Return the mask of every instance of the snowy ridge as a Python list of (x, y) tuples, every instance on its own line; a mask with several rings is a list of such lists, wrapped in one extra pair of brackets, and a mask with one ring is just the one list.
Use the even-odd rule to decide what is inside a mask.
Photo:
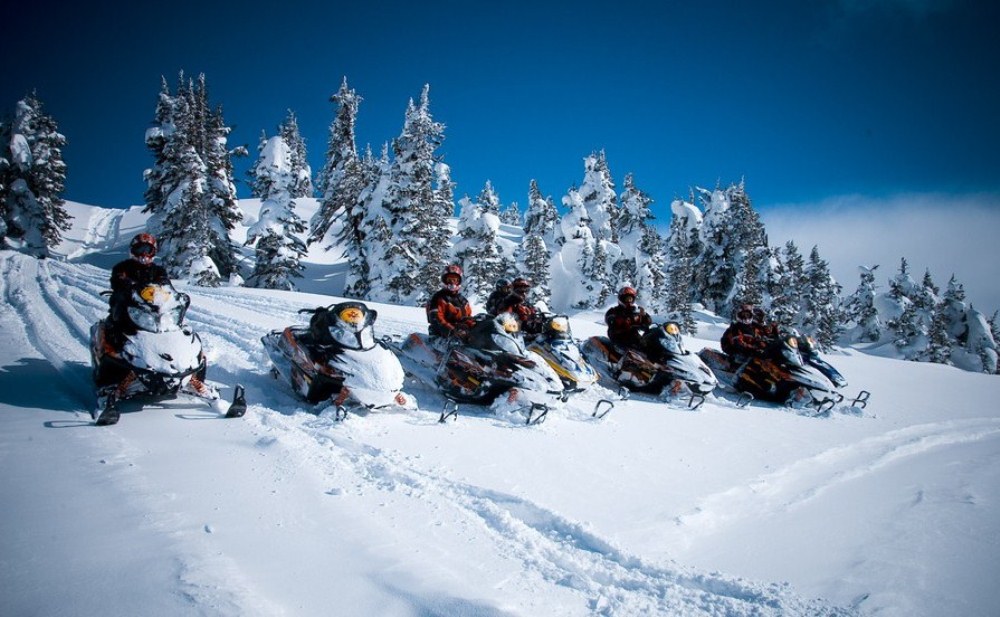
[[(844, 615), (874, 613), (890, 615), (988, 615), (999, 599), (989, 580), (996, 569), (996, 502), (1000, 495), (1000, 417), (990, 404), (1000, 392), (991, 377), (852, 354), (833, 360), (857, 385), (875, 391), (872, 414), (809, 419), (778, 409), (735, 410), (727, 401), (710, 399), (698, 413), (640, 399), (623, 402), (602, 422), (589, 417), (597, 392), (573, 399), (541, 426), (525, 427), (466, 409), (454, 423), (437, 424), (441, 395), (416, 382), (406, 386), (420, 407), (414, 412), (356, 414), (343, 423), (294, 397), (286, 384), (273, 380), (259, 337), (272, 329), (306, 321), (296, 310), (335, 302), (330, 296), (237, 288), (182, 288), (193, 297), (188, 319), (205, 342), (211, 380), (225, 387), (244, 383), (250, 408), (243, 420), (223, 420), (208, 406), (182, 400), (125, 408), (121, 424), (104, 430), (91, 427), (89, 326), (106, 313), (106, 269), (2, 252), (0, 256), (2, 367), (0, 463), (20, 469), (0, 481), (7, 503), (0, 519), (0, 583), (16, 591), (0, 599), (0, 613), (272, 615)], [(379, 312), (377, 334), (398, 338), (425, 327), (421, 309), (372, 304)], [(594, 319), (581, 314), (572, 325), (580, 338), (600, 332)], [(962, 401), (922, 397), (935, 381)], [(911, 372), (919, 378), (918, 399), (906, 394)], [(950, 540), (928, 543), (931, 526)], [(78, 571), (111, 573), (79, 581)], [(51, 514), (55, 502), (68, 504), (69, 511)]]

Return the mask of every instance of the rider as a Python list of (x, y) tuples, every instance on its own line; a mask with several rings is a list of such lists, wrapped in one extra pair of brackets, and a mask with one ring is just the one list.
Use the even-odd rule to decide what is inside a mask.
[(721, 340), (721, 350), (738, 362), (742, 362), (752, 357), (761, 356), (767, 348), (769, 339), (764, 330), (754, 322), (754, 306), (750, 304), (745, 304), (740, 306), (736, 312), (734, 321), (724, 333)]
[(460, 293), (462, 278), (462, 268), (457, 265), (449, 265), (445, 269), (441, 277), (444, 287), (433, 295), (428, 302), (426, 308), (430, 336), (435, 337), (447, 338), (453, 335), (463, 340), (467, 338), (469, 329), (474, 325), (471, 306), (466, 297)]
[(530, 337), (541, 333), (542, 327), (542, 318), (539, 309), (527, 302), (531, 289), (531, 282), (524, 278), (518, 278), (513, 281), (512, 286), (513, 293), (507, 296), (498, 306), (498, 313), (511, 312), (517, 317), (522, 325), (522, 331)]
[(501, 278), (496, 282), (495, 287), (486, 301), (485, 307), (488, 314), (492, 315), (496, 315), (500, 312), (499, 307), (500, 303), (505, 300), (512, 290), (511, 281), (505, 278)]
[(642, 333), (652, 325), (652, 320), (642, 307), (636, 305), (637, 292), (633, 287), (627, 286), (619, 290), (618, 297), (619, 303), (605, 312), (605, 321), (608, 326), (608, 337), (612, 344), (628, 349), (639, 350), (641, 346), (640, 341)]
[(130, 242), (130, 258), (120, 262), (111, 269), (110, 284), (112, 293), (109, 302), (109, 316), (108, 325), (111, 331), (117, 334), (125, 330), (134, 328), (127, 316), (127, 306), (132, 292), (135, 288), (153, 284), (170, 285), (168, 273), (164, 268), (153, 261), (157, 251), (157, 242), (155, 237), (148, 233), (138, 233)]

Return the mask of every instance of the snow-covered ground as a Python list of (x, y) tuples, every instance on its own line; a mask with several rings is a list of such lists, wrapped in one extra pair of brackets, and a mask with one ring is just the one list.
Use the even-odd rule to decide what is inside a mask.
[[(711, 399), (697, 412), (633, 398), (599, 421), (589, 417), (597, 393), (581, 395), (540, 425), (525, 427), (463, 407), (458, 421), (438, 424), (443, 399), (430, 388), (407, 382), (419, 410), (352, 416), (342, 424), (295, 398), (286, 384), (273, 380), (259, 337), (274, 328), (305, 321), (297, 309), (330, 304), (332, 296), (227, 287), (212, 289), (180, 286), (193, 297), (188, 320), (202, 336), (209, 354), (209, 379), (224, 385), (245, 384), (250, 408), (243, 420), (223, 420), (207, 406), (178, 399), (140, 410), (127, 404), (119, 425), (94, 428), (89, 414), (93, 401), (87, 345), (90, 325), (105, 314), (108, 270), (143, 223), (142, 214), (74, 206), (75, 226), (60, 250), (68, 259), (40, 261), (0, 251), (0, 606), (0, 615), (450, 615), (785, 615), (988, 616), (1000, 614), (1000, 410), (1000, 379), (937, 365), (909, 363), (847, 351), (827, 357), (850, 381), (849, 391), (871, 390), (872, 402), (863, 414), (841, 409), (822, 419), (762, 406), (738, 409), (725, 399)], [(421, 309), (377, 304), (379, 335), (400, 336), (426, 328)], [(313, 254), (303, 288), (315, 293), (335, 287), (340, 265), (327, 256)], [(597, 314), (579, 314), (572, 321), (578, 339), (603, 332)], [(716, 345), (722, 325), (706, 322), (687, 348)]]

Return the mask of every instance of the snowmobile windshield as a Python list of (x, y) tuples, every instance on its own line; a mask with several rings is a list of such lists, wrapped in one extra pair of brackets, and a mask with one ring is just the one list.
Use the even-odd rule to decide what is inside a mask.
[(361, 303), (345, 303), (331, 308), (330, 310), (334, 317), (331, 321), (328, 329), (331, 339), (345, 348), (360, 350), (367, 350), (373, 348), (376, 344), (373, 329), (373, 324), (378, 312), (369, 309)]
[(185, 294), (177, 292), (167, 286), (151, 285), (145, 287), (133, 294), (133, 301), (128, 308), (128, 314), (130, 318), (137, 327), (143, 330), (157, 333), (177, 330), (181, 328), (183, 317), (190, 302), (189, 297)]
[(783, 360), (790, 365), (795, 366), (803, 366), (803, 361), (798, 349), (798, 342), (797, 337), (793, 335), (794, 336), (788, 336), (782, 339), (781, 354)]
[(519, 332), (511, 333), (501, 331), (493, 333), (492, 338), (493, 343), (496, 348), (501, 351), (519, 356), (523, 356), (527, 353), (523, 343), (523, 339)]
[(672, 336), (668, 334), (659, 336), (657, 342), (661, 347), (671, 354), (676, 355), (683, 355), (684, 351), (681, 345), (679, 337)]

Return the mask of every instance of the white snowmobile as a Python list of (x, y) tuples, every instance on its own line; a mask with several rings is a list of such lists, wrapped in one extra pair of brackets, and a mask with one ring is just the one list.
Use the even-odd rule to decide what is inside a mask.
[[(190, 302), (189, 295), (177, 291), (168, 284), (154, 284), (132, 290), (126, 306), (128, 321), (111, 329), (106, 319), (93, 324), (90, 333), (90, 347), (94, 381), (97, 388), (98, 404), (92, 415), (99, 426), (116, 424), (121, 416), (118, 402), (144, 395), (160, 398), (188, 395), (208, 402), (217, 408), (221, 397), (216, 387), (205, 381), (206, 361), (200, 337), (183, 321)], [(226, 410), (218, 409), (229, 418), (242, 417), (247, 409), (243, 386), (236, 384), (233, 401)]]
[(591, 337), (584, 345), (583, 352), (608, 379), (621, 386), (620, 393), (637, 392), (656, 395), (661, 401), (670, 403), (687, 398), (687, 408), (698, 409), (717, 385), (717, 378), (713, 372), (698, 356), (684, 349), (679, 326), (674, 322), (668, 322), (661, 325), (655, 325), (648, 329), (641, 339), (642, 351), (622, 348), (613, 344), (606, 336)]
[(291, 326), (268, 333), (261, 340), (273, 364), (272, 375), (289, 381), (294, 391), (308, 402), (315, 404), (327, 401), (334, 406), (336, 420), (345, 420), (349, 411), (392, 408), (399, 409), (416, 409), (415, 401), (402, 391), (405, 375), (398, 359), (389, 349), (386, 341), (375, 339), (373, 327), (378, 313), (360, 302), (344, 302), (339, 304), (298, 311), (311, 315), (309, 326)]
[(496, 416), (523, 414), (528, 425), (543, 422), (555, 402), (565, 402), (568, 395), (559, 377), (542, 357), (526, 348), (517, 318), (507, 312), (494, 317), (480, 315), (466, 343), (453, 337), (445, 340), (436, 340), (419, 333), (411, 333), (400, 347), (401, 356), (407, 364), (408, 371), (424, 381), (436, 385), (448, 400), (439, 420), (443, 422), (450, 417), (457, 417), (459, 402), (487, 406)]

